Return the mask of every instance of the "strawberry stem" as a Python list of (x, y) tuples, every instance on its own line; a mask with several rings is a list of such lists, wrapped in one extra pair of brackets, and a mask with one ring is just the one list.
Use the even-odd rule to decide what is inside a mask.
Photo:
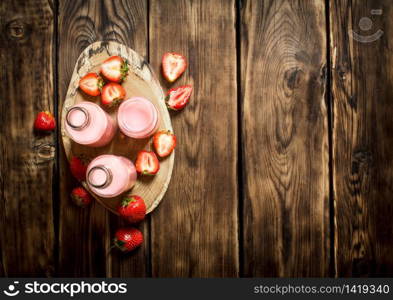
[(116, 246), (114, 243), (108, 250), (106, 254), (106, 256), (110, 256), (109, 255), (113, 248), (117, 247)]

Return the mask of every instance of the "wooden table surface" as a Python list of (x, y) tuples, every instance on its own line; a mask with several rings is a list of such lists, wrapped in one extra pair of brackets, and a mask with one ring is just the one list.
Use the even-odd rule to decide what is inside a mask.
[[(98, 1), (36, 0), (2, 0), (0, 4), (0, 62), (1, 66), (0, 111), (1, 124), (0, 189), (0, 276), (197, 277), (308, 276), (393, 276), (393, 45), (393, 3), (389, 0), (126, 0)], [(43, 110), (60, 112), (75, 63), (81, 51), (94, 41), (118, 41), (134, 49), (146, 58), (158, 75), (163, 52), (176, 51), (186, 55), (189, 65), (187, 71), (174, 85), (193, 84), (194, 90), (190, 104), (184, 111), (172, 115), (174, 130), (178, 138), (174, 171), (169, 188), (160, 206), (139, 226), (145, 235), (145, 244), (129, 256), (109, 250), (114, 232), (123, 222), (96, 203), (85, 209), (76, 208), (69, 199), (70, 191), (77, 183), (70, 174), (58, 132), (40, 136), (33, 132), (32, 125), (37, 112)], [(352, 31), (366, 38), (367, 43), (352, 38)], [(159, 76), (165, 91), (170, 86)], [(371, 41), (379, 29), (383, 34)]]

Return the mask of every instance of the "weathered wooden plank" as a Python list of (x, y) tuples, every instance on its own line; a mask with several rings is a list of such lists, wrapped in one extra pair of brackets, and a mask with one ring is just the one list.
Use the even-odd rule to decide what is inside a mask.
[(333, 136), (335, 219), (335, 233), (337, 276), (393, 276), (393, 225), (392, 221), (393, 209), (392, 187), (393, 183), (393, 173), (392, 169), (393, 157), (392, 149), (393, 145), (393, 91), (392, 87), (393, 75), (393, 55), (389, 44), (393, 36), (392, 22), (393, 18), (393, 8), (390, 0), (368, 1), (331, 1), (330, 13), (332, 65), (332, 90), (334, 118)]
[[(59, 276), (108, 276), (141, 277), (146, 275), (148, 271), (145, 261), (148, 257), (149, 238), (147, 220), (140, 226), (144, 232), (146, 241), (142, 248), (129, 255), (123, 255), (117, 251), (113, 250), (108, 254), (114, 232), (122, 223), (117, 217), (113, 216), (97, 203), (84, 210), (74, 207), (69, 200), (69, 193), (76, 182), (71, 179), (64, 153), (62, 153), (60, 163), (61, 174), (60, 179), (60, 239)], [(59, 108), (60, 111), (76, 61), (81, 51), (94, 41), (100, 41), (113, 40), (124, 44), (132, 48), (142, 55), (147, 55), (147, 4), (145, 0), (127, 1), (70, 1), (60, 0), (59, 11)]]
[(1, 66), (0, 99), (0, 117), (2, 124), (0, 139), (0, 192), (1, 198), (0, 217), (1, 221), (0, 238), (3, 276), (49, 276), (53, 274), (54, 265), (54, 236), (52, 208), (52, 176), (54, 164), (54, 154), (55, 134), (40, 135), (33, 132), (33, 124), (36, 114), (43, 110), (53, 111), (53, 19), (53, 3), (41, 0), (17, 1), (7, 0), (0, 3), (0, 62)]
[(242, 125), (244, 173), (244, 259), (244, 276), (324, 276), (328, 275), (329, 253), (329, 201), (328, 128), (327, 109), (325, 104), (326, 66), (326, 45), (325, 2), (321, 0), (315, 1), (264, 1), (244, 1), (241, 13), (241, 92), (243, 121)]
[[(162, 54), (168, 51), (174, 51), (184, 54), (188, 60), (188, 69), (178, 81), (170, 86), (179, 86), (183, 84), (193, 84), (194, 90), (190, 104), (181, 112), (172, 115), (173, 128), (178, 138), (175, 163), (172, 179), (166, 195), (160, 205), (152, 215), (152, 227), (151, 231), (152, 243), (152, 275), (160, 277), (203, 277), (238, 276), (238, 271), (237, 178), (236, 170), (237, 156), (237, 108), (235, 26), (235, 1), (160, 1), (152, 0), (150, 4), (150, 56), (152, 65), (159, 71)], [(163, 85), (169, 87), (165, 80), (161, 77)]]

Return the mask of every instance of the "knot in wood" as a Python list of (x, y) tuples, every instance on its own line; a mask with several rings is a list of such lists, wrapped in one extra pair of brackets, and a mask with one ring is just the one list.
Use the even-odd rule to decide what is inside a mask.
[(6, 29), (7, 35), (10, 39), (15, 40), (20, 40), (25, 38), (27, 34), (27, 26), (22, 20), (18, 19), (11, 21), (7, 24)]
[(346, 75), (348, 71), (347, 67), (343, 65), (339, 65), (337, 68), (337, 72), (340, 80), (344, 81), (346, 79)]
[(288, 89), (293, 90), (299, 87), (301, 81), (302, 73), (303, 73), (301, 69), (296, 67), (290, 69), (285, 72), (284, 77), (286, 84)]
[(40, 143), (36, 145), (35, 146), (36, 159), (35, 162), (37, 164), (44, 163), (44, 162), (53, 160), (55, 157), (55, 150), (56, 152), (55, 146), (49, 143)]

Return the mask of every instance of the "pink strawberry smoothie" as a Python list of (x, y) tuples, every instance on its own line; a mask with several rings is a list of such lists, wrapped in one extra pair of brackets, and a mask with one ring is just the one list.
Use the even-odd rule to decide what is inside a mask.
[(114, 197), (132, 188), (136, 182), (137, 176), (136, 170), (133, 163), (125, 157), (112, 155), (102, 155), (97, 157), (88, 165), (87, 172), (87, 183), (91, 191), (100, 196), (106, 198)]
[(84, 101), (73, 106), (68, 110), (65, 122), (65, 129), (68, 136), (76, 143), (92, 147), (100, 147), (104, 146), (110, 142), (115, 134), (117, 127), (116, 122), (99, 106), (95, 103)]
[(126, 135), (133, 138), (140, 139), (146, 138), (154, 134), (158, 128), (159, 124), (159, 115), (157, 110), (153, 103), (151, 103), (148, 99), (141, 97), (133, 97), (123, 102), (120, 106), (118, 111), (117, 118), (120, 130)]

